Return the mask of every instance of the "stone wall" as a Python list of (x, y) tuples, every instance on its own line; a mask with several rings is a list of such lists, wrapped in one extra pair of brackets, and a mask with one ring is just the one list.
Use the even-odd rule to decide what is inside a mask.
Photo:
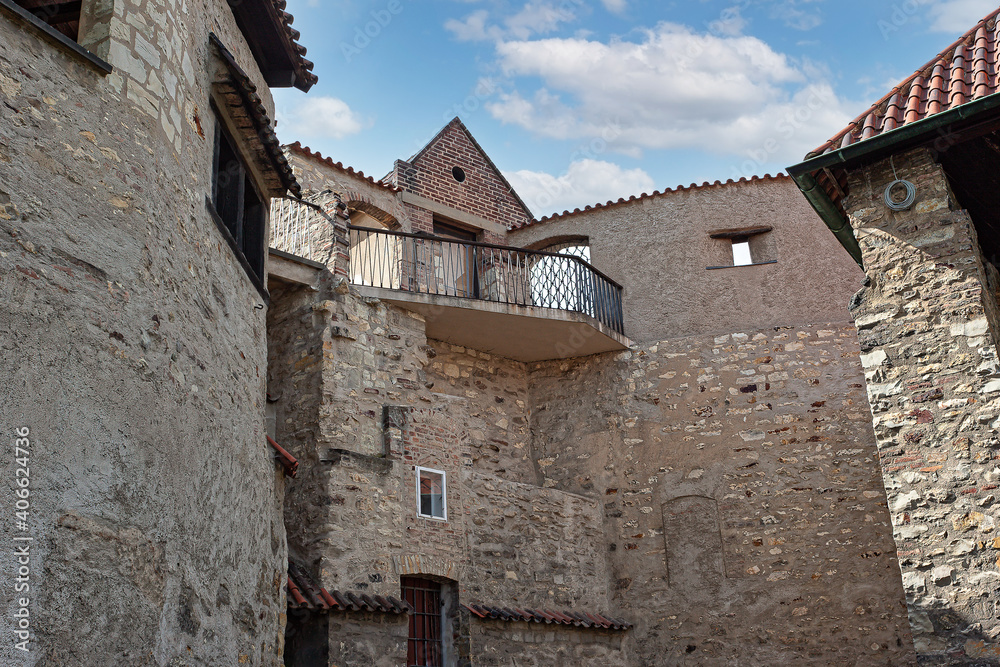
[(471, 622), (471, 641), (476, 667), (505, 667), (511, 665), (522, 667), (546, 667), (554, 665), (596, 665), (615, 667), (630, 664), (626, 647), (627, 633), (609, 632), (565, 626), (477, 619)]
[[(291, 556), (305, 565), (325, 588), (399, 597), (401, 575), (421, 575), (455, 583), (462, 601), (592, 610), (608, 614), (607, 569), (599, 502), (540, 485), (529, 437), (529, 393), (525, 364), (425, 338), (422, 318), (373, 298), (362, 297), (328, 275), (317, 293), (305, 289), (276, 291), (269, 324), (272, 330), (268, 387), (276, 410), (276, 437), (301, 463), (299, 477), (289, 481), (286, 511)], [(422, 466), (446, 472), (448, 521), (417, 517), (415, 467)], [(371, 628), (366, 642), (394, 642), (381, 626)], [(331, 626), (331, 647), (343, 640)]]
[[(7, 664), (280, 664), (284, 612), (285, 537), (280, 517), (282, 481), (264, 437), (265, 312), (263, 301), (205, 209), (211, 186), (214, 123), (209, 107), (209, 30), (214, 30), (236, 55), (269, 107), (269, 93), (226, 4), (193, 2), (114, 2), (106, 57), (115, 68), (108, 76), (4, 12), (0, 13), (0, 288), (8, 297), (0, 307), (0, 333), (7, 360), (0, 414), (8, 439), (16, 426), (31, 428), (31, 574), (32, 654), (12, 653), (11, 599), (3, 598), (1, 663)], [(0, 583), (12, 591), (11, 535), (4, 533)], [(13, 485), (4, 484), (4, 507), (13, 507)]]
[[(846, 301), (863, 279), (862, 272), (838, 244), (787, 176), (680, 190), (554, 218), (508, 233), (506, 244), (536, 249), (558, 239), (589, 239), (592, 265), (623, 286), (625, 334), (635, 341), (654, 341), (688, 335), (755, 328), (766, 324), (802, 324), (847, 320)], [(755, 262), (775, 262), (753, 266), (733, 267), (732, 241), (711, 238), (711, 232), (764, 226), (773, 230), (750, 239)], [(843, 299), (831, 298), (831, 293), (844, 295)]]
[[(871, 404), (917, 650), (926, 664), (979, 664), (1000, 658), (1000, 624), (996, 604), (999, 585), (996, 499), (1000, 476), (996, 463), (1000, 420), (1000, 385), (995, 338), (988, 316), (995, 306), (988, 290), (972, 221), (953, 196), (944, 173), (929, 151), (918, 150), (852, 173), (846, 206), (864, 255), (869, 282), (852, 303), (860, 337)], [(918, 190), (914, 206), (905, 212), (890, 212), (882, 201), (882, 191), (894, 179), (893, 167), (899, 178), (911, 180)]]
[(646, 344), (630, 351), (570, 361), (539, 363), (531, 367), (533, 445), (546, 486), (582, 494), (602, 502), (613, 607), (635, 624), (633, 664), (909, 664), (913, 658), (905, 606), (853, 327), (845, 323), (810, 327), (782, 327)]

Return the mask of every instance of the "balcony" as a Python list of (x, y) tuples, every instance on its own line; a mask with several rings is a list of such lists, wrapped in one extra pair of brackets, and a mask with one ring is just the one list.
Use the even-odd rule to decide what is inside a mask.
[(360, 293), (424, 315), (428, 337), (522, 361), (535, 361), (582, 356), (628, 348), (630, 341), (624, 336), (621, 286), (578, 257), (468, 241), (455, 241), (443, 238), (349, 225), (350, 247), (349, 278)]

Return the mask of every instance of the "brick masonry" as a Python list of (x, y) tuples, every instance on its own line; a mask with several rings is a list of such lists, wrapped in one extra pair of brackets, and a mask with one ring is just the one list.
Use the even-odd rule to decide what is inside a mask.
[[(952, 195), (944, 173), (929, 151), (917, 150), (852, 174), (846, 208), (861, 244), (869, 281), (851, 304), (859, 330), (869, 394), (917, 651), (926, 664), (991, 664), (1000, 658), (1000, 625), (996, 603), (999, 587), (996, 497), (1000, 474), (997, 464), (997, 432), (1000, 427), (1000, 384), (997, 361), (995, 295), (983, 286), (990, 284), (971, 220)], [(882, 190), (894, 179), (893, 167), (900, 178), (911, 180), (918, 190), (914, 206), (905, 212), (891, 212), (882, 201)]]

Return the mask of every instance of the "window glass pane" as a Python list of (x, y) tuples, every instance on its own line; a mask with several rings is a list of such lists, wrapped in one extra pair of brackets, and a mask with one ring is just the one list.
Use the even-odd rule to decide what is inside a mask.
[(737, 241), (733, 240), (733, 246), (734, 266), (742, 266), (752, 264), (749, 241)]
[(444, 479), (442, 474), (428, 471), (420, 470), (419, 475), (420, 503), (419, 514), (443, 519), (445, 515)]

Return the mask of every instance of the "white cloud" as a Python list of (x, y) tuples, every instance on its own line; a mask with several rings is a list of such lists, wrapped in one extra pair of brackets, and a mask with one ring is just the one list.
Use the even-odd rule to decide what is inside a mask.
[(823, 20), (820, 10), (816, 6), (823, 0), (780, 0), (772, 5), (771, 14), (772, 18), (781, 20), (790, 28), (802, 31), (807, 31), (817, 27), (822, 24)]
[(277, 119), (281, 128), (281, 134), (286, 137), (305, 138), (327, 138), (340, 139), (357, 133), (369, 125), (361, 116), (351, 109), (348, 104), (338, 98), (320, 96), (306, 99), (290, 110), (278, 110)]
[(957, 35), (964, 33), (976, 25), (978, 21), (991, 12), (997, 9), (996, 0), (942, 0), (932, 4), (928, 13), (932, 22), (931, 31), (950, 33)]
[(709, 32), (716, 35), (731, 36), (736, 36), (742, 33), (747, 24), (746, 20), (741, 13), (741, 9), (738, 5), (726, 9), (721, 12), (719, 18), (713, 21), (709, 25)]
[(626, 0), (601, 0), (605, 8), (609, 11), (615, 13), (619, 13), (623, 12), (626, 8)]
[(526, 95), (515, 87), (500, 94), (487, 108), (499, 121), (519, 125), (549, 138), (586, 140), (601, 138), (614, 150), (634, 154), (644, 148), (666, 149), (691, 148), (741, 156), (768, 154), (767, 162), (796, 160), (846, 125), (853, 116), (820, 73), (794, 62), (755, 37), (700, 34), (682, 26), (666, 23), (646, 32), (640, 42), (612, 41), (607, 43), (582, 39), (550, 39), (503, 42), (497, 46), (500, 65), (516, 84), (519, 77), (540, 77), (542, 85)]
[(642, 169), (627, 170), (614, 163), (591, 159), (584, 159), (571, 163), (566, 173), (556, 176), (543, 172), (523, 170), (505, 174), (511, 184), (534, 214), (539, 217), (572, 209), (651, 191), (655, 188), (652, 178)]
[(553, 31), (562, 23), (572, 21), (576, 16), (566, 3), (559, 4), (546, 0), (529, 0), (518, 12), (503, 19), (501, 24), (489, 24), (490, 16), (488, 10), (476, 10), (462, 19), (450, 19), (444, 23), (445, 29), (453, 33), (459, 41), (483, 41), (488, 40), (499, 41), (505, 39), (525, 40), (536, 34), (545, 34)]
[(461, 20), (455, 19), (450, 19), (444, 23), (444, 28), (453, 33), (459, 41), (481, 41), (489, 39), (496, 39), (500, 37), (498, 29), (494, 26), (487, 27), (489, 13), (485, 10), (477, 10)]

